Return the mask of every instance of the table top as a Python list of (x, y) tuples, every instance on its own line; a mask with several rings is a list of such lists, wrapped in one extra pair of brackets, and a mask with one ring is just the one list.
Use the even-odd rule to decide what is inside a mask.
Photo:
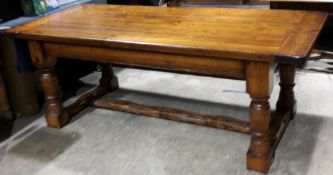
[(6, 31), (10, 36), (29, 40), (38, 40), (42, 41), (95, 46), (146, 50), (150, 51), (207, 56), (266, 61), (274, 61), (278, 58), (285, 57), (297, 60), (302, 59), (308, 55), (328, 15), (323, 12), (291, 11), (287, 10), (245, 9), (203, 8), (170, 8), (139, 6), (101, 5), (86, 4), (56, 13)]

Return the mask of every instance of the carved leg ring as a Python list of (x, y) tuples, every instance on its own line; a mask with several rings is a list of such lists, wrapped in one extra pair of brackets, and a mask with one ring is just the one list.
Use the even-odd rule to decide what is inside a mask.
[(272, 158), (270, 152), (271, 145), (269, 124), (270, 122), (270, 106), (267, 98), (263, 99), (252, 99), (250, 106), (250, 114), (251, 136), (251, 142), (250, 147), (247, 154), (247, 163), (248, 169), (263, 172), (268, 172), (270, 167)]

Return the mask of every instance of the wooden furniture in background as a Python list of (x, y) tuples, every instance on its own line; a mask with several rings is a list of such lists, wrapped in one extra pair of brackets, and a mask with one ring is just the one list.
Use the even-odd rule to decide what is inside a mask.
[[(31, 56), (35, 65), (42, 73), (41, 80), (47, 103), (46, 119), (49, 126), (59, 128), (67, 124), (74, 115), (89, 105), (126, 112), (226, 129), (251, 134), (251, 141), (247, 156), (247, 169), (263, 172), (268, 172), (273, 159), (275, 150), (290, 120), (294, 117), (296, 110), (295, 99), (293, 90), (296, 64), (304, 63), (327, 17), (326, 13), (317, 12), (272, 10), (204, 8), (167, 8), (136, 6), (96, 5), (83, 5), (78, 7), (62, 11), (21, 26), (9, 30), (5, 33), (12, 37), (28, 40)], [(110, 64), (179, 72), (245, 80), (248, 93), (252, 99), (249, 112), (251, 121), (243, 121), (224, 116), (216, 116), (200, 114), (165, 107), (149, 106), (115, 99), (109, 100), (100, 98), (106, 93), (117, 89), (118, 83)], [(96, 89), (82, 96), (70, 106), (64, 107), (59, 95), (58, 79), (54, 72), (54, 67), (60, 57), (101, 62), (103, 66), (102, 76), (99, 84)], [(271, 116), (269, 100), (273, 88), (274, 70), (278, 64), (280, 68), (281, 88), (275, 116)]]
[[(332, 7), (330, 3), (333, 3), (333, 0), (262, 0), (264, 1), (271, 2), (269, 3), (273, 6), (281, 6), (293, 8), (302, 9), (308, 9), (326, 11), (332, 11)], [(324, 10), (325, 9), (327, 10)]]
[(0, 119), (2, 118), (6, 120), (13, 120), (13, 114), (11, 110), (10, 104), (8, 98), (6, 86), (2, 75), (2, 64), (0, 59)]
[(14, 121), (14, 117), (13, 113), (11, 109), (11, 105), (10, 105), (7, 93), (7, 90), (5, 82), (3, 78), (2, 72), (2, 68), (1, 57), (0, 58), (0, 142), (7, 139), (10, 135), (13, 127)]
[[(21, 43), (10, 38), (0, 37), (0, 57), (2, 64), (2, 72), (3, 78), (7, 88), (7, 93), (11, 106), (13, 112), (17, 118), (34, 116), (40, 112), (40, 108), (38, 99), (37, 94), (34, 75), (30, 73), (22, 73), (18, 72), (18, 66), (19, 58), (21, 57), (28, 56), (25, 58), (29, 59), (29, 51), (27, 46), (22, 50), (18, 44)], [(19, 53), (16, 51), (18, 50), (22, 51)]]
[(331, 58), (333, 55), (331, 54), (333, 51), (333, 0), (266, 0), (264, 1), (270, 2), (270, 8), (273, 9), (281, 9), (302, 10), (306, 10), (319, 11), (328, 12), (329, 16), (321, 34), (315, 47), (317, 49), (315, 53), (319, 53), (320, 56), (310, 59), (320, 59), (325, 58), (323, 59)]

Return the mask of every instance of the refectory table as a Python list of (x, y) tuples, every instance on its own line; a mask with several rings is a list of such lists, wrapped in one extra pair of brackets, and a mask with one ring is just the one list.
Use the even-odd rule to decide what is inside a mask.
[[(326, 20), (327, 14), (323, 12), (291, 11), (283, 10), (233, 9), (211, 8), (169, 8), (134, 6), (98, 5), (82, 5), (56, 13), (6, 31), (7, 36), (27, 40), (30, 50), (33, 63), (41, 72), (41, 83), (44, 90), (47, 104), (46, 119), (49, 127), (59, 128), (65, 125), (73, 115), (90, 105), (108, 109), (208, 126), (242, 132), (251, 135), (251, 141), (247, 155), (247, 169), (268, 173), (273, 158), (275, 150), (290, 120), (295, 116), (296, 108), (296, 103), (293, 92), (295, 72), (295, 65), (304, 63), (320, 31)], [(247, 91), (252, 100), (249, 109), (250, 121), (244, 121), (224, 116), (205, 115), (166, 107), (149, 106), (122, 100), (109, 100), (100, 98), (105, 94), (118, 88), (118, 81), (112, 70), (111, 64), (185, 73), (245, 80)], [(59, 95), (58, 79), (53, 71), (59, 57), (100, 62), (102, 66), (102, 75), (99, 85), (93, 90), (82, 96), (70, 106), (64, 108)], [(271, 116), (269, 100), (273, 86), (274, 70), (279, 67), (281, 89), (275, 116)]]

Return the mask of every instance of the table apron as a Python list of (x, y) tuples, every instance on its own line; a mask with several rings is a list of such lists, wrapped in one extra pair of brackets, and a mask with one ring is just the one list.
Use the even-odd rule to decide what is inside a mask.
[(116, 48), (111, 48), (88, 46), (72, 45), (52, 43), (43, 43), (42, 46), (46, 57), (59, 57), (92, 61), (109, 63), (122, 65), (164, 70), (181, 72), (191, 74), (201, 74), (211, 76), (216, 76), (246, 80), (246, 67), (247, 61), (241, 60), (236, 60), (225, 58), (221, 58), (201, 56), (184, 55), (167, 53), (145, 51), (139, 50), (122, 49)]

